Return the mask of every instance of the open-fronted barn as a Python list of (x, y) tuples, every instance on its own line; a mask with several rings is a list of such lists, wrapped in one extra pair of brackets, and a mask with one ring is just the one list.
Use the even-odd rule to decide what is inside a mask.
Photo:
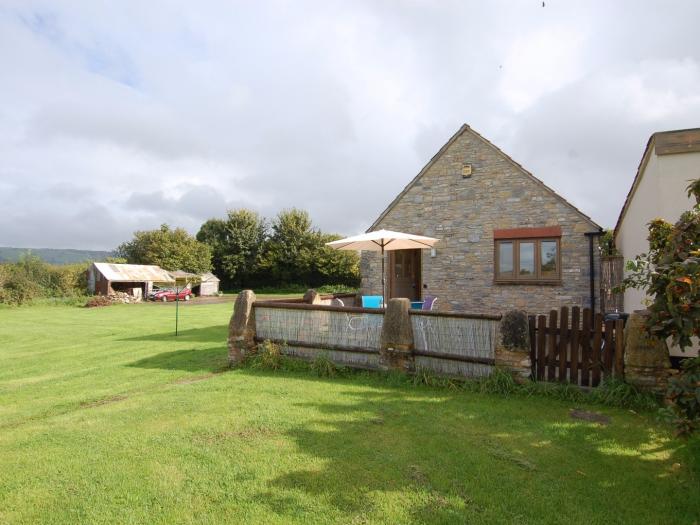
[(88, 291), (93, 294), (102, 295), (107, 295), (117, 292), (125, 292), (135, 297), (145, 297), (152, 289), (154, 284), (171, 285), (175, 282), (168, 272), (155, 265), (116, 264), (95, 262), (88, 269)]

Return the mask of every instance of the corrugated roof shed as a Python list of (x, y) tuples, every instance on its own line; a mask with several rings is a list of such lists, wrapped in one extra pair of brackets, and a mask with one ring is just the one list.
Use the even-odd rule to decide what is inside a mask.
[(177, 279), (195, 278), (199, 279), (203, 282), (218, 282), (220, 281), (215, 275), (210, 272), (208, 272), (201, 274), (196, 274), (187, 272), (180, 270), (170, 271), (169, 274), (173, 277)]
[(195, 278), (199, 278), (199, 275), (192, 273), (187, 272), (180, 270), (176, 270), (174, 271), (170, 271), (168, 272), (172, 277), (176, 279)]
[(97, 269), (107, 280), (115, 282), (135, 282), (146, 281), (160, 283), (171, 283), (175, 281), (167, 272), (158, 266), (153, 265), (116, 264), (106, 263), (93, 263)]

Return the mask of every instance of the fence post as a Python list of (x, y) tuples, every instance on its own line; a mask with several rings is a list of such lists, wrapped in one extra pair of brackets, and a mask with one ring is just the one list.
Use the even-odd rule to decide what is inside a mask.
[(527, 313), (519, 310), (511, 310), (504, 315), (500, 323), (495, 350), (495, 366), (512, 374), (516, 381), (523, 382), (531, 376), (530, 338)]
[(242, 290), (237, 297), (234, 306), (234, 310), (229, 323), (228, 347), (229, 355), (229, 366), (234, 367), (244, 359), (245, 355), (253, 349), (255, 345), (255, 322), (253, 304), (256, 300), (256, 296), (252, 290)]
[(409, 313), (410, 301), (404, 298), (395, 298), (389, 300), (384, 317), (380, 341), (380, 352), (379, 367), (384, 370), (400, 370), (406, 372), (411, 372), (415, 370), (415, 364), (413, 332)]
[(625, 381), (641, 389), (657, 392), (664, 392), (667, 386), (667, 381), (670, 374), (670, 361), (668, 348), (665, 341), (648, 335), (644, 325), (650, 313), (646, 310), (637, 310), (632, 313), (627, 321), (624, 332), (624, 373)]
[(322, 304), (322, 300), (321, 296), (317, 291), (313, 289), (309, 289), (303, 296), (303, 302), (309, 304)]

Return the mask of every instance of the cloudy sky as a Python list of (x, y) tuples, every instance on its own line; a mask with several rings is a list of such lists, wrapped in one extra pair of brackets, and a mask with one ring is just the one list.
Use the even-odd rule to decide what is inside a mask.
[(250, 207), (269, 217), (291, 205), (309, 210), (318, 227), (345, 235), (363, 231), (463, 122), (468, 123), (603, 226), (613, 226), (651, 132), (700, 126), (700, 1), (596, 1), (546, 0), (476, 1), (289, 1), (251, 2), (64, 1), (0, 0), (0, 246), (112, 249), (135, 230), (153, 228), (164, 222), (196, 232), (202, 221), (236, 207)]

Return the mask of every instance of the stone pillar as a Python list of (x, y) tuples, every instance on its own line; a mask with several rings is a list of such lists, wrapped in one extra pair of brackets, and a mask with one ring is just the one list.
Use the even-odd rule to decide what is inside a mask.
[(229, 365), (234, 367), (240, 363), (250, 351), (254, 349), (255, 345), (255, 324), (253, 304), (256, 300), (256, 296), (252, 290), (243, 290), (238, 295), (235, 302), (233, 314), (229, 323), (228, 347), (229, 353)]
[(389, 299), (384, 318), (380, 342), (380, 352), (379, 367), (384, 370), (399, 370), (405, 372), (411, 372), (415, 370), (414, 344), (412, 327), (409, 312), (410, 300), (402, 298)]
[(625, 381), (640, 389), (655, 392), (665, 392), (671, 367), (668, 348), (665, 341), (649, 335), (645, 326), (650, 313), (646, 310), (637, 310), (632, 313), (626, 323), (624, 334), (625, 343), (624, 352), (624, 369)]
[(500, 324), (495, 349), (495, 366), (511, 373), (516, 381), (523, 382), (529, 379), (531, 375), (530, 340), (528, 318), (525, 312), (520, 310), (511, 310), (504, 315)]
[(303, 299), (304, 303), (311, 304), (322, 304), (322, 300), (321, 296), (315, 289), (310, 289), (304, 294)]

